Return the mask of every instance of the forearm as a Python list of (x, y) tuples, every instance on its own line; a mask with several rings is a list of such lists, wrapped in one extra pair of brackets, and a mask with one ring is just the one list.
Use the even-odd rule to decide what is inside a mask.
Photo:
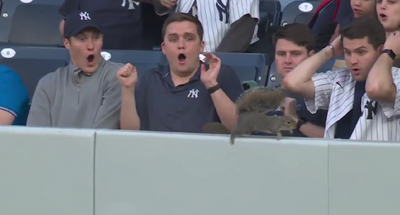
[(370, 71), (367, 78), (366, 87), (366, 92), (369, 98), (373, 100), (388, 103), (393, 103), (395, 99), (396, 93), (396, 88), (393, 82), (391, 71), (393, 60), (386, 54), (382, 54), (377, 60)]
[(291, 72), (287, 74), (283, 81), (283, 84), (285, 88), (295, 93), (299, 94), (303, 96), (307, 99), (311, 99), (313, 97), (313, 93), (307, 93), (313, 91), (314, 91), (314, 86), (311, 79), (315, 74), (318, 69), (329, 60), (333, 57), (333, 52), (330, 47), (326, 47), (316, 54), (303, 61), (303, 62), (295, 67)]
[(315, 125), (311, 123), (307, 122), (307, 123), (301, 126), (299, 130), (302, 133), (306, 136), (308, 137), (317, 138), (323, 138), (324, 136), (325, 129), (322, 127)]
[(162, 16), (168, 14), (170, 12), (171, 8), (165, 7), (165, 6), (161, 4), (160, 0), (150, 0), (152, 3), (154, 7), (155, 13), (160, 16)]
[(140, 119), (137, 113), (134, 92), (131, 91), (126, 89), (122, 89), (122, 100), (121, 107), (120, 120), (121, 126), (120, 124), (121, 129), (126, 130), (140, 130)]
[(246, 15), (241, 18), (232, 24), (228, 31), (220, 43), (215, 52), (245, 52), (249, 47), (254, 34), (254, 30), (257, 24), (258, 20), (253, 18), (249, 15)]
[(235, 126), (236, 126), (238, 116), (236, 110), (236, 106), (234, 102), (225, 94), (222, 89), (219, 89), (211, 95), (212, 100), (216, 109), (218, 115), (220, 119), (222, 124), (229, 130), (230, 130)]

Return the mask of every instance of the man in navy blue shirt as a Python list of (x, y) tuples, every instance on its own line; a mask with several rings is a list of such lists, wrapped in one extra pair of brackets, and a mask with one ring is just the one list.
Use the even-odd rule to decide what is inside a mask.
[(235, 101), (243, 91), (242, 86), (235, 71), (226, 65), (222, 65), (220, 59), (212, 54), (206, 54), (209, 65), (207, 66), (200, 61), (199, 56), (203, 51), (204, 47), (203, 35), (204, 31), (200, 22), (197, 18), (187, 14), (175, 13), (165, 21), (162, 32), (164, 40), (161, 47), (170, 64), (147, 72), (138, 82), (137, 71), (133, 66), (128, 64), (118, 72), (118, 77), (122, 86), (121, 129), (182, 132), (200, 133), (204, 125), (211, 122), (220, 122), (229, 130), (237, 124), (237, 115)]
[[(97, 16), (102, 24), (104, 39), (103, 49), (146, 49), (150, 48), (143, 38), (141, 14), (141, 7), (140, 2), (152, 3), (152, 0), (134, 0), (136, 1), (128, 0), (65, 0), (58, 12), (65, 17), (72, 13), (80, 10), (85, 11), (89, 11)], [(60, 24), (60, 32), (62, 36), (63, 32), (64, 19)]]
[(29, 111), (29, 101), (30, 103), (28, 92), (26, 88), (23, 84), (21, 79), (18, 74), (6, 66), (0, 65), (0, 125), (25, 125)]

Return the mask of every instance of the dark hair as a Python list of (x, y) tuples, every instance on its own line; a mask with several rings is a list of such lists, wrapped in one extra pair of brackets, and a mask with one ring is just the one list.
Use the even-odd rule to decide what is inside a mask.
[(185, 13), (175, 13), (171, 15), (170, 15), (165, 21), (162, 28), (162, 39), (164, 39), (166, 31), (166, 29), (171, 23), (178, 22), (182, 22), (187, 21), (192, 23), (195, 24), (197, 31), (199, 37), (201, 41), (203, 40), (204, 30), (202, 25), (200, 21), (195, 17), (189, 14)]
[(312, 51), (315, 45), (315, 39), (311, 31), (308, 26), (303, 24), (297, 23), (290, 23), (278, 29), (274, 34), (272, 38), (272, 41), (275, 48), (276, 44), (279, 39), (284, 39), (294, 43), (299, 46), (304, 47), (306, 48), (308, 52)]
[(343, 43), (343, 38), (346, 38), (351, 40), (356, 39), (361, 39), (367, 37), (368, 39), (368, 43), (370, 44), (376, 49), (380, 46), (384, 44), (386, 39), (386, 35), (385, 30), (383, 26), (376, 18), (366, 17), (360, 17), (362, 18), (357, 18), (352, 20), (349, 25), (340, 30), (340, 34), (342, 35), (341, 40)]

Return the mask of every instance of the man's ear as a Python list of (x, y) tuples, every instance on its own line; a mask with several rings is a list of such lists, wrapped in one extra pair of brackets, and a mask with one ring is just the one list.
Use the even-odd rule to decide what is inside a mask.
[(377, 51), (380, 53), (382, 53), (383, 49), (384, 44), (383, 46), (383, 44), (381, 45), (377, 48)]
[(308, 54), (310, 57), (314, 55), (315, 53), (314, 49), (313, 51), (312, 49)]
[(67, 38), (63, 38), (63, 41), (65, 48), (70, 49), (71, 45), (71, 41), (68, 39)]
[(201, 41), (200, 46), (200, 52), (204, 52), (204, 50), (205, 42), (203, 41)]
[(165, 47), (165, 43), (163, 41), (161, 44), (161, 49), (163, 53), (164, 54), (165, 54), (164, 47)]

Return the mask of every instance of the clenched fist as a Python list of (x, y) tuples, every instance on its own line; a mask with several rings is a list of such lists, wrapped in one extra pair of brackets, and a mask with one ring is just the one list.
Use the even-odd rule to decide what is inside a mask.
[(137, 81), (138, 83), (138, 78), (137, 71), (135, 67), (129, 63), (127, 64), (118, 70), (117, 75), (119, 81), (122, 87), (132, 90), (135, 88)]

